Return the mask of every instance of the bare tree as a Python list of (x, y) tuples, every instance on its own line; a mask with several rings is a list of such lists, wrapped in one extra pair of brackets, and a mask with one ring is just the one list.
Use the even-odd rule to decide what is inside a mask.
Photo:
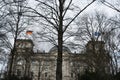
[[(117, 30), (119, 27), (113, 22), (112, 22), (110, 18), (106, 17), (106, 15), (104, 14), (102, 14), (98, 12), (95, 13), (97, 14), (91, 15), (87, 15), (83, 16), (82, 20), (81, 22), (77, 22), (77, 23), (79, 27), (79, 28), (76, 34), (77, 38), (75, 38), (75, 40), (79, 40), (83, 42), (85, 41), (85, 44), (90, 41), (91, 41), (92, 47), (91, 45), (92, 49), (92, 54), (88, 54), (88, 59), (86, 60), (89, 65), (90, 66), (94, 67), (98, 71), (102, 70), (101, 72), (105, 72), (106, 71), (102, 71), (105, 69), (105, 64), (110, 65), (111, 65), (112, 69), (114, 65), (114, 68), (115, 68), (115, 64), (110, 64), (113, 63), (113, 59), (115, 60), (116, 58), (112, 55), (115, 55), (114, 51), (115, 50), (116, 50), (114, 45), (114, 49), (113, 51), (113, 47), (112, 49), (113, 44), (111, 43), (115, 42), (115, 43), (118, 41), (113, 41), (113, 36), (116, 37), (115, 33), (113, 32), (117, 32), (114, 30)], [(100, 42), (100, 41), (104, 41), (103, 43), (101, 42), (101, 47), (99, 44), (99, 48), (97, 51), (97, 45), (96, 47), (97, 42)], [(105, 45), (104, 49), (103, 50), (103, 45)], [(89, 51), (86, 54), (91, 52)], [(87, 47), (89, 48), (89, 44)], [(116, 46), (118, 44), (117, 42)], [(104, 50), (105, 49), (107, 50)]]
[[(56, 43), (54, 44), (57, 46), (58, 50), (57, 62), (56, 73), (56, 80), (62, 80), (62, 54), (63, 50), (62, 49), (64, 38), (63, 38), (65, 34), (65, 33), (68, 28), (77, 17), (88, 7), (97, 0), (92, 0), (81, 9), (79, 8), (75, 5), (73, 3), (74, 0), (47, 0), (49, 1), (43, 0), (36, 0), (36, 3), (38, 3), (36, 9), (29, 7), (28, 7), (32, 13), (32, 14), (35, 13), (35, 14), (31, 16), (33, 17), (37, 17), (37, 18), (39, 17), (40, 18), (39, 22), (43, 24), (45, 27), (43, 28), (48, 28), (53, 34), (54, 32), (54, 36), (48, 37), (48, 36), (45, 38), (51, 41)], [(69, 13), (73, 13), (71, 12), (75, 10), (73, 9), (78, 9), (78, 11), (76, 11), (74, 15), (73, 14), (71, 18), (69, 15)], [(54, 37), (55, 36), (57, 37)]]
[[(113, 38), (109, 41), (112, 41), (108, 43), (111, 45), (110, 48), (114, 54), (113, 57), (114, 55), (114, 61), (113, 65), (115, 65), (114, 68), (113, 75), (115, 71), (115, 75), (118, 71), (118, 62), (116, 62), (120, 60), (117, 58), (118, 56), (117, 52), (118, 54), (119, 52), (119, 48), (118, 50), (119, 46), (119, 37), (118, 37), (120, 33), (118, 33), (119, 31), (119, 27), (120, 29), (119, 24), (120, 26), (119, 20), (119, 16), (120, 15), (118, 15), (113, 19), (110, 20), (114, 22), (113, 23), (117, 25), (117, 28), (115, 28), (111, 30), (116, 36), (112, 35), (110, 36), (113, 37), (118, 40), (116, 41), (114, 41)], [(102, 0), (102, 3), (106, 6), (118, 12), (118, 14), (119, 14), (120, 12), (120, 7), (119, 9), (120, 5), (119, 6), (120, 2), (119, 0), (110, 1), (108, 0), (109, 1), (105, 0)], [(110, 33), (111, 33), (111, 32), (110, 31)], [(115, 55), (115, 53), (116, 53), (116, 54)]]
[(27, 25), (27, 23), (29, 19), (30, 18), (28, 18), (22, 15), (25, 13), (26, 9), (22, 7), (24, 6), (22, 5), (26, 6), (27, 5), (26, 1), (27, 2), (26, 0), (10, 0), (8, 1), (6, 0), (1, 1), (5, 4), (2, 6), (3, 12), (6, 13), (2, 16), (0, 17), (2, 17), (2, 21), (1, 22), (5, 24), (1, 25), (4, 27), (2, 27), (3, 31), (2, 34), (7, 36), (5, 38), (4, 36), (1, 40), (6, 43), (7, 48), (10, 50), (10, 56), (9, 56), (10, 58), (8, 63), (9, 67), (8, 76), (11, 77), (13, 69), (13, 63), (15, 55), (16, 49), (16, 42), (20, 34), (20, 33), (24, 31)]

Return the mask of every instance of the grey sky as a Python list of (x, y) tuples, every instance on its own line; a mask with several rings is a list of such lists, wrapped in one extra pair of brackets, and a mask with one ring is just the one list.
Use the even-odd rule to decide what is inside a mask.
[[(116, 12), (117, 14), (117, 12), (111, 9), (104, 5), (100, 4), (97, 2), (94, 3), (87, 8), (82, 14), (86, 14), (84, 13), (90, 14), (94, 14), (95, 11), (99, 11), (106, 14), (111, 17), (115, 15)], [(48, 43), (39, 42), (39, 41), (34, 38), (34, 43), (35, 41), (34, 45), (35, 43), (35, 48), (41, 51), (44, 51), (44, 49), (47, 53), (49, 51), (52, 46)], [(81, 10), (85, 5), (85, 4), (89, 3), (91, 0), (73, 0), (76, 5), (79, 6), (80, 6)], [(33, 30), (34, 35), (38, 30), (39, 32), (39, 29), (41, 28), (37, 27), (37, 25), (36, 25), (29, 27), (28, 30)], [(33, 7), (35, 6), (33, 5), (37, 5), (36, 4), (34, 0), (30, 0), (29, 5)], [(80, 16), (82, 16), (81, 14)]]

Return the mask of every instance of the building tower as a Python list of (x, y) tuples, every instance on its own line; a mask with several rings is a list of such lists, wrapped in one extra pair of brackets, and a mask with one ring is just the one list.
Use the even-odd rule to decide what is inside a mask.
[(86, 55), (87, 53), (86, 58), (87, 58), (86, 61), (89, 67), (89, 70), (95, 72), (104, 73), (108, 73), (109, 71), (110, 57), (109, 53), (108, 53), (106, 49), (105, 51), (105, 43), (102, 41), (89, 41), (86, 46)]
[[(15, 44), (16, 49), (13, 61), (12, 71), (12, 75), (16, 75), (20, 77), (27, 76), (31, 75), (29, 74), (30, 62), (31, 55), (33, 54), (33, 46), (34, 46), (32, 41), (30, 40), (23, 39), (25, 40), (21, 39), (18, 39), (16, 42), (16, 46)], [(9, 69), (9, 62), (8, 64), (8, 71)], [(10, 55), (9, 57), (11, 57)]]

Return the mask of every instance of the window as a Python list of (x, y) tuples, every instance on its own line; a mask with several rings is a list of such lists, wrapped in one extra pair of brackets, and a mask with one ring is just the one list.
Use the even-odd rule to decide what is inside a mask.
[(31, 72), (31, 78), (33, 78), (34, 74), (35, 73)]
[(23, 64), (23, 60), (19, 59), (17, 62), (18, 65), (22, 65)]
[(71, 62), (70, 65), (73, 66), (73, 62)]
[(99, 45), (97, 43), (95, 46), (95, 50), (99, 50)]
[(71, 78), (73, 78), (73, 73), (71, 73)]
[(32, 65), (38, 65), (39, 64), (38, 61), (32, 61)]
[(47, 77), (47, 72), (45, 72), (45, 77)]
[(26, 48), (30, 48), (31, 46), (31, 44), (30, 43), (26, 43)]
[(78, 80), (80, 80), (80, 73), (78, 73), (77, 76), (78, 76)]
[(21, 72), (20, 69), (17, 69), (17, 76), (21, 76)]

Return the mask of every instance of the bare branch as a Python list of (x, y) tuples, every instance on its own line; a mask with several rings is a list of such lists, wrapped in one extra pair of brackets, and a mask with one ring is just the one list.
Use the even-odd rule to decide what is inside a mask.
[(93, 0), (92, 2), (87, 5), (80, 11), (76, 14), (70, 22), (66, 25), (64, 31), (63, 29), (63, 34), (65, 32), (68, 27), (79, 15), (87, 8), (93, 3), (97, 0)]

